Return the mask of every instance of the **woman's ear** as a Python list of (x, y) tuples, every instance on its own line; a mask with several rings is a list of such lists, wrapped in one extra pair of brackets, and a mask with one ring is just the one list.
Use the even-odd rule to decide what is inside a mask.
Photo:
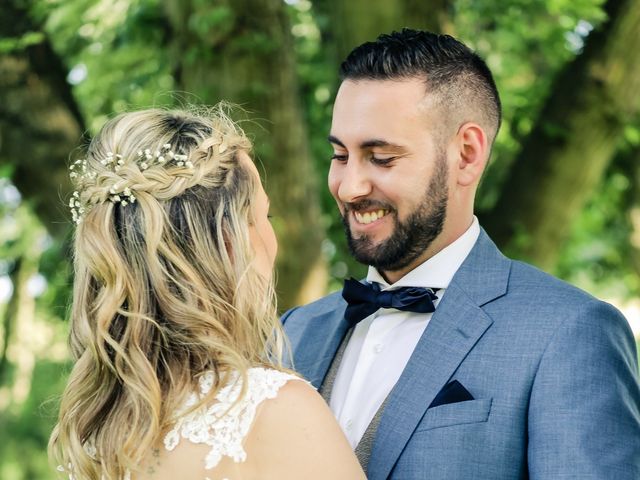
[(459, 157), (456, 171), (457, 175), (457, 183), (462, 186), (470, 186), (478, 183), (486, 165), (489, 155), (489, 146), (487, 137), (482, 127), (477, 124), (469, 122), (462, 125), (458, 131), (457, 138)]

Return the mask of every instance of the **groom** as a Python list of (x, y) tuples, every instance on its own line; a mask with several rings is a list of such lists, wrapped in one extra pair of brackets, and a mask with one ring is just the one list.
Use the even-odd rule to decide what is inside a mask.
[(334, 149), (328, 185), (340, 209), (351, 251), (357, 260), (370, 266), (366, 282), (346, 281), (345, 290), (284, 314), (283, 320), (292, 345), (295, 368), (321, 389), (371, 480), (398, 479), (640, 479), (640, 394), (635, 346), (627, 321), (615, 308), (530, 266), (503, 257), (473, 216), (474, 197), (500, 123), (500, 100), (490, 71), (479, 57), (454, 38), (405, 29), (357, 47), (341, 66), (342, 81), (335, 102), (329, 140)]

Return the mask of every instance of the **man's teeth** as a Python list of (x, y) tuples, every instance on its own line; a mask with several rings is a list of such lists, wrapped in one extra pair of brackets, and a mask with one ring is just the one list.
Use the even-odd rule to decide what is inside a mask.
[(375, 221), (384, 216), (389, 212), (386, 210), (380, 209), (380, 210), (369, 212), (362, 214), (358, 212), (354, 212), (355, 217), (357, 222), (363, 224), (368, 224)]

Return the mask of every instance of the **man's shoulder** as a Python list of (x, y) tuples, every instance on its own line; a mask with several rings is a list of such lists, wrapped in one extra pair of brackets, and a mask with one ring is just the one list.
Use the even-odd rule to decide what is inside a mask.
[(289, 310), (282, 315), (282, 322), (285, 324), (289, 322), (312, 317), (313, 316), (321, 316), (330, 314), (339, 309), (345, 310), (346, 306), (346, 303), (342, 297), (341, 292), (339, 291), (330, 294), (308, 304), (295, 307)]
[(549, 313), (553, 317), (557, 316), (550, 308), (558, 313), (568, 310), (575, 310), (586, 305), (592, 305), (604, 303), (585, 291), (537, 268), (527, 263), (505, 257), (485, 231), (482, 229), (478, 241), (454, 278), (453, 282), (466, 291), (469, 296), (482, 305), (489, 303), (499, 308), (508, 306), (510, 312), (526, 313), (528, 318)]
[(493, 314), (494, 319), (503, 319), (512, 322), (513, 318), (518, 318), (518, 324), (538, 327), (543, 324), (556, 325), (586, 318), (603, 317), (622, 317), (615, 307), (594, 297), (589, 293), (527, 263), (505, 257), (486, 232), (483, 229), (474, 248), (454, 279), (455, 283), (466, 291), (468, 295)]
[(601, 344), (614, 352), (621, 351), (624, 358), (635, 361), (635, 350), (632, 333), (629, 324), (621, 312), (614, 306), (573, 285), (522, 261), (511, 260), (507, 287), (504, 294), (483, 305), (482, 310), (493, 320), (492, 334), (497, 338), (508, 338), (510, 345), (522, 352), (545, 352), (553, 342), (561, 344), (568, 349), (593, 349), (594, 339), (598, 338)]
[(563, 318), (566, 322), (567, 318), (590, 316), (595, 312), (600, 316), (607, 316), (622, 317), (621, 313), (612, 305), (573, 285), (524, 262), (513, 260), (510, 274), (508, 292), (504, 299), (507, 303), (524, 305), (532, 317), (538, 317), (543, 316), (547, 319), (556, 318)]
[(563, 296), (569, 301), (599, 301), (594, 296), (578, 287), (548, 273), (541, 270), (534, 266), (519, 260), (512, 260), (512, 265), (509, 282), (510, 291), (519, 290), (525, 290), (534, 295), (549, 295), (554, 292)]

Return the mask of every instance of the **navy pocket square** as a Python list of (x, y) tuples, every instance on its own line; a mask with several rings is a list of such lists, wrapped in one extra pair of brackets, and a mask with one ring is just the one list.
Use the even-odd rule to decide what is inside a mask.
[(457, 380), (453, 380), (443, 387), (439, 393), (438, 393), (429, 407), (430, 408), (436, 407), (442, 405), (474, 400), (474, 398), (466, 388)]

